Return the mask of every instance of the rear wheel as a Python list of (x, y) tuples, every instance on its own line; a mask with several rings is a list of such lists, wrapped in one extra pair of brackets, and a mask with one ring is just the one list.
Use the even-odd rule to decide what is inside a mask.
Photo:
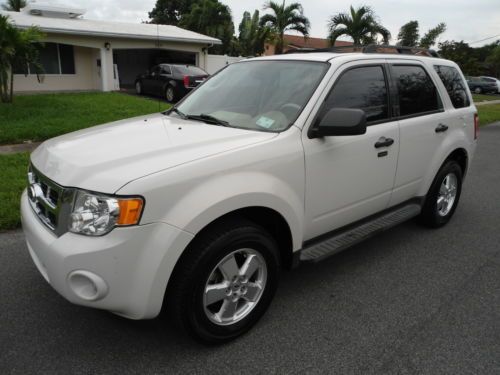
[(137, 94), (140, 95), (142, 94), (142, 85), (140, 81), (137, 81), (135, 84), (135, 89)]
[(168, 85), (165, 91), (165, 96), (166, 100), (170, 103), (173, 103), (176, 99), (176, 95), (174, 87), (170, 85)]
[(442, 167), (436, 176), (434, 181), (427, 195), (420, 217), (420, 222), (429, 227), (439, 227), (445, 225), (451, 218), (458, 204), (461, 192), (462, 182), (462, 170), (459, 164), (455, 160), (450, 160)]
[(200, 341), (213, 344), (226, 342), (236, 338), (250, 329), (266, 311), (277, 289), (279, 270), (278, 249), (274, 240), (262, 227), (243, 219), (237, 219), (230, 222), (217, 224), (196, 239), (178, 265), (169, 285), (165, 305), (176, 321), (180, 323), (191, 336)]

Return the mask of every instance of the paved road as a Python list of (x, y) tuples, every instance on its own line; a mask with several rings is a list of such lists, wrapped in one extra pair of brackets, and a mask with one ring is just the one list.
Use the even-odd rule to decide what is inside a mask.
[(174, 332), (159, 320), (134, 322), (103, 312), (71, 305), (53, 291), (38, 273), (29, 258), (20, 232), (0, 234), (0, 374), (135, 373), (305, 373), (492, 374), (500, 371), (500, 125), (482, 129), (479, 150), (465, 185), (461, 203), (451, 223), (441, 230), (422, 229), (411, 221), (314, 266), (305, 266), (284, 275), (276, 299), (262, 321), (246, 336), (228, 345), (214, 348), (203, 347)]

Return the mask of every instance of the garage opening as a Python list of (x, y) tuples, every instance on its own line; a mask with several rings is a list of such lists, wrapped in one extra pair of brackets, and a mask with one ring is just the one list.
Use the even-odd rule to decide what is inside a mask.
[(133, 88), (137, 76), (144, 73), (152, 67), (161, 63), (171, 63), (197, 65), (197, 53), (160, 49), (119, 49), (113, 51), (113, 56), (114, 62), (117, 66), (120, 88)]

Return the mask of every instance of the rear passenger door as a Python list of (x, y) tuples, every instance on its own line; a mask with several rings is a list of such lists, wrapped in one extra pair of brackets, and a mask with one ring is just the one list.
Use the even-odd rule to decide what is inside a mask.
[(392, 115), (390, 100), (388, 76), (384, 61), (373, 60), (369, 62), (355, 62), (343, 65), (332, 79), (333, 85), (321, 106), (312, 125), (332, 108), (354, 108), (364, 110), (367, 118), (367, 130), (365, 134), (352, 136), (333, 136), (310, 139), (304, 131), (303, 142), (306, 165), (306, 195), (305, 199), (306, 225), (306, 241), (313, 238), (366, 217), (383, 210), (387, 207), (393, 186), (398, 156), (399, 138), (398, 124)]
[(393, 84), (397, 93), (395, 111), (399, 117), (400, 139), (400, 148), (398, 164), (394, 188), (390, 204), (392, 206), (422, 194), (421, 190), (423, 181), (436, 153), (448, 132), (453, 125), (453, 121), (444, 110), (442, 101), (432, 74), (425, 65), (417, 61), (413, 62), (406, 60), (399, 62), (390, 60), (390, 67)]

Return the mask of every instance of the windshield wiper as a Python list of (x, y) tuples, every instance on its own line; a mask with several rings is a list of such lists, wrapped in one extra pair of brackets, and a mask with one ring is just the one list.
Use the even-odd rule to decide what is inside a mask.
[(166, 114), (169, 115), (173, 112), (174, 112), (179, 115), (182, 119), (187, 119), (187, 115), (185, 114), (177, 108), (175, 107), (173, 107), (167, 111)]
[(228, 122), (215, 117), (207, 114), (202, 114), (198, 115), (186, 115), (186, 118), (189, 119), (201, 121), (205, 122), (219, 125), (224, 126), (231, 126)]

